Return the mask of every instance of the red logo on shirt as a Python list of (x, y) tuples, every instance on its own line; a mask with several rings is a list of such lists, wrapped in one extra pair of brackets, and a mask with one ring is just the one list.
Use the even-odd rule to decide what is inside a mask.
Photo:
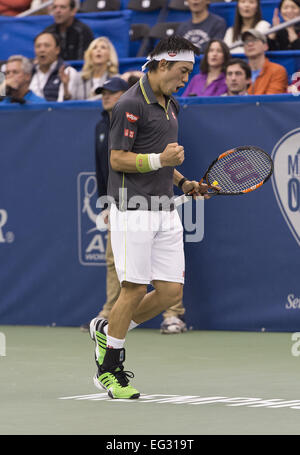
[(131, 140), (134, 136), (135, 132), (133, 130), (125, 129), (124, 130), (124, 136), (127, 137), (131, 138)]
[(139, 119), (139, 117), (131, 113), (126, 112), (126, 117), (129, 122), (134, 123)]

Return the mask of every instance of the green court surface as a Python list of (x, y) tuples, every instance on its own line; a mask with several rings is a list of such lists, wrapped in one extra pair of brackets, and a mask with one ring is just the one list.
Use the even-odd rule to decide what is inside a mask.
[(105, 393), (95, 388), (92, 379), (94, 373), (93, 344), (88, 333), (83, 333), (77, 328), (0, 326), (2, 345), (0, 360), (0, 435), (241, 435), (271, 435), (300, 434), (300, 389), (299, 382), (300, 362), (291, 333), (272, 333), (205, 331), (192, 331), (177, 335), (162, 335), (156, 330), (138, 328), (129, 333), (126, 342), (126, 369), (136, 373), (132, 383), (142, 394), (140, 400), (110, 400)]

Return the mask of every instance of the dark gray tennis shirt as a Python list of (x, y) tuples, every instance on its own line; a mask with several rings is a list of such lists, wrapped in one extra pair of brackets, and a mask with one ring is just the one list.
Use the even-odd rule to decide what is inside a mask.
[[(148, 81), (148, 77), (146, 74), (143, 78), (122, 95), (114, 107), (112, 113), (109, 144), (109, 150), (124, 150), (139, 154), (161, 153), (169, 143), (178, 142), (178, 123), (177, 119), (179, 108), (177, 101), (172, 97), (166, 99), (166, 105), (165, 109), (159, 104)], [(164, 167), (148, 173), (127, 173), (114, 171), (109, 163), (108, 195), (114, 200), (120, 210), (132, 209), (151, 210), (173, 210), (174, 206), (169, 204), (169, 200), (174, 196), (173, 183), (174, 167)], [(162, 196), (166, 197), (164, 202)], [(158, 204), (158, 197), (161, 198)]]

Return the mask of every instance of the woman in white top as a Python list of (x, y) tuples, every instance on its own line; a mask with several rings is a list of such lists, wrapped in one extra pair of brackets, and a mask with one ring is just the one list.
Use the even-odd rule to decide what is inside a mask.
[(226, 32), (224, 37), (224, 41), (230, 49), (231, 54), (244, 53), (244, 48), (241, 44), (241, 46), (231, 48), (232, 45), (240, 41), (242, 33), (248, 30), (253, 28), (259, 31), (264, 34), (270, 28), (271, 24), (268, 22), (262, 19), (262, 14), (261, 9), (260, 0), (238, 0), (235, 13), (235, 17), (233, 26), (228, 28)]
[(119, 65), (117, 53), (114, 46), (108, 38), (104, 37), (99, 37), (92, 41), (89, 46), (84, 55), (84, 64), (82, 70), (79, 75), (79, 81), (77, 89), (76, 99), (94, 100), (100, 98), (101, 96), (95, 94), (95, 89), (102, 87), (105, 81), (119, 74)]

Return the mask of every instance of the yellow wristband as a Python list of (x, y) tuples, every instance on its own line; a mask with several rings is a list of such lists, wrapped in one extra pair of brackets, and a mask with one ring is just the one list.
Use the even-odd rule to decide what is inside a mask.
[(136, 169), (141, 173), (145, 173), (150, 172), (152, 171), (152, 167), (151, 169), (149, 162), (148, 154), (138, 154), (136, 158)]

